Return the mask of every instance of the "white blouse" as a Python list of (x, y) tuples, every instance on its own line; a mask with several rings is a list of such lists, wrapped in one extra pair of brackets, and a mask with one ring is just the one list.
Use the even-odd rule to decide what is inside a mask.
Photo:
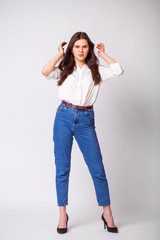
[[(58, 86), (58, 96), (61, 101), (64, 100), (71, 103), (75, 105), (84, 106), (90, 106), (94, 104), (98, 96), (99, 89), (101, 85), (101, 83), (112, 78), (114, 78), (122, 74), (123, 74), (124, 71), (118, 62), (111, 64), (109, 64), (109, 67), (99, 64), (99, 72), (101, 76), (102, 80), (98, 85), (94, 86), (94, 82), (92, 78), (91, 71), (85, 63), (81, 69), (77, 63), (76, 62), (77, 69), (75, 66), (73, 73), (67, 76), (65, 80), (62, 85)], [(54, 69), (48, 76), (44, 76), (49, 80), (52, 79), (59, 80), (60, 78), (60, 74), (61, 70), (57, 67), (54, 67)]]

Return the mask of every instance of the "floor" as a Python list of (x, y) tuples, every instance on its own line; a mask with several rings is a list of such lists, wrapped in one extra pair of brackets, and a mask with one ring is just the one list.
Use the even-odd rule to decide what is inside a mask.
[(119, 233), (110, 233), (105, 229), (102, 221), (99, 215), (94, 219), (87, 215), (88, 216), (83, 217), (81, 213), (77, 215), (74, 211), (71, 215), (71, 211), (67, 212), (69, 216), (68, 227), (68, 232), (64, 234), (57, 233), (56, 229), (58, 221), (58, 214), (57, 210), (53, 211), (53, 209), (49, 210), (35, 209), (30, 210), (26, 209), (21, 210), (21, 208), (8, 208), (1, 210), (0, 219), (0, 239), (5, 240), (43, 240), (60, 239), (65, 236), (65, 240), (76, 240), (89, 239), (96, 240), (102, 239), (134, 240), (160, 240), (159, 221), (155, 219), (145, 219), (142, 217), (126, 217), (116, 218), (116, 225), (119, 229)]

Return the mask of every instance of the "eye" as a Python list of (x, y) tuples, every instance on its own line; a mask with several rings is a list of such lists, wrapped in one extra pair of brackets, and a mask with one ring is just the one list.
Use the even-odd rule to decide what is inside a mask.
[[(75, 48), (79, 48), (79, 46), (75, 46)], [(84, 46), (82, 47), (87, 48), (87, 46)]]

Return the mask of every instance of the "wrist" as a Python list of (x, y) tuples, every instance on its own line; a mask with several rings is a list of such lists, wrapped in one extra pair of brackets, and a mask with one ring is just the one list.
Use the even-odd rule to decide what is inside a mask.
[(64, 57), (63, 56), (63, 53), (59, 53), (56, 55), (60, 58)]
[(104, 52), (102, 52), (101, 55), (102, 58), (104, 59), (106, 55), (106, 53)]

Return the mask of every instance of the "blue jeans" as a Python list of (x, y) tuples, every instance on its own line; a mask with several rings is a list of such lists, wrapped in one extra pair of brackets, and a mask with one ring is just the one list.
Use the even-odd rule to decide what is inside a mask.
[(102, 157), (99, 144), (96, 133), (95, 128), (94, 109), (90, 109), (84, 110), (70, 107), (66, 106), (61, 102), (57, 109), (53, 127), (54, 154), (55, 158), (56, 174), (56, 182), (57, 200), (58, 206), (63, 206), (68, 205), (68, 190), (69, 178), (71, 162), (71, 153), (73, 140), (73, 136), (74, 136), (83, 155), (85, 162), (87, 165), (93, 181), (95, 189), (97, 201), (99, 206), (103, 206), (110, 205), (109, 189), (105, 171), (104, 166), (102, 161)]

